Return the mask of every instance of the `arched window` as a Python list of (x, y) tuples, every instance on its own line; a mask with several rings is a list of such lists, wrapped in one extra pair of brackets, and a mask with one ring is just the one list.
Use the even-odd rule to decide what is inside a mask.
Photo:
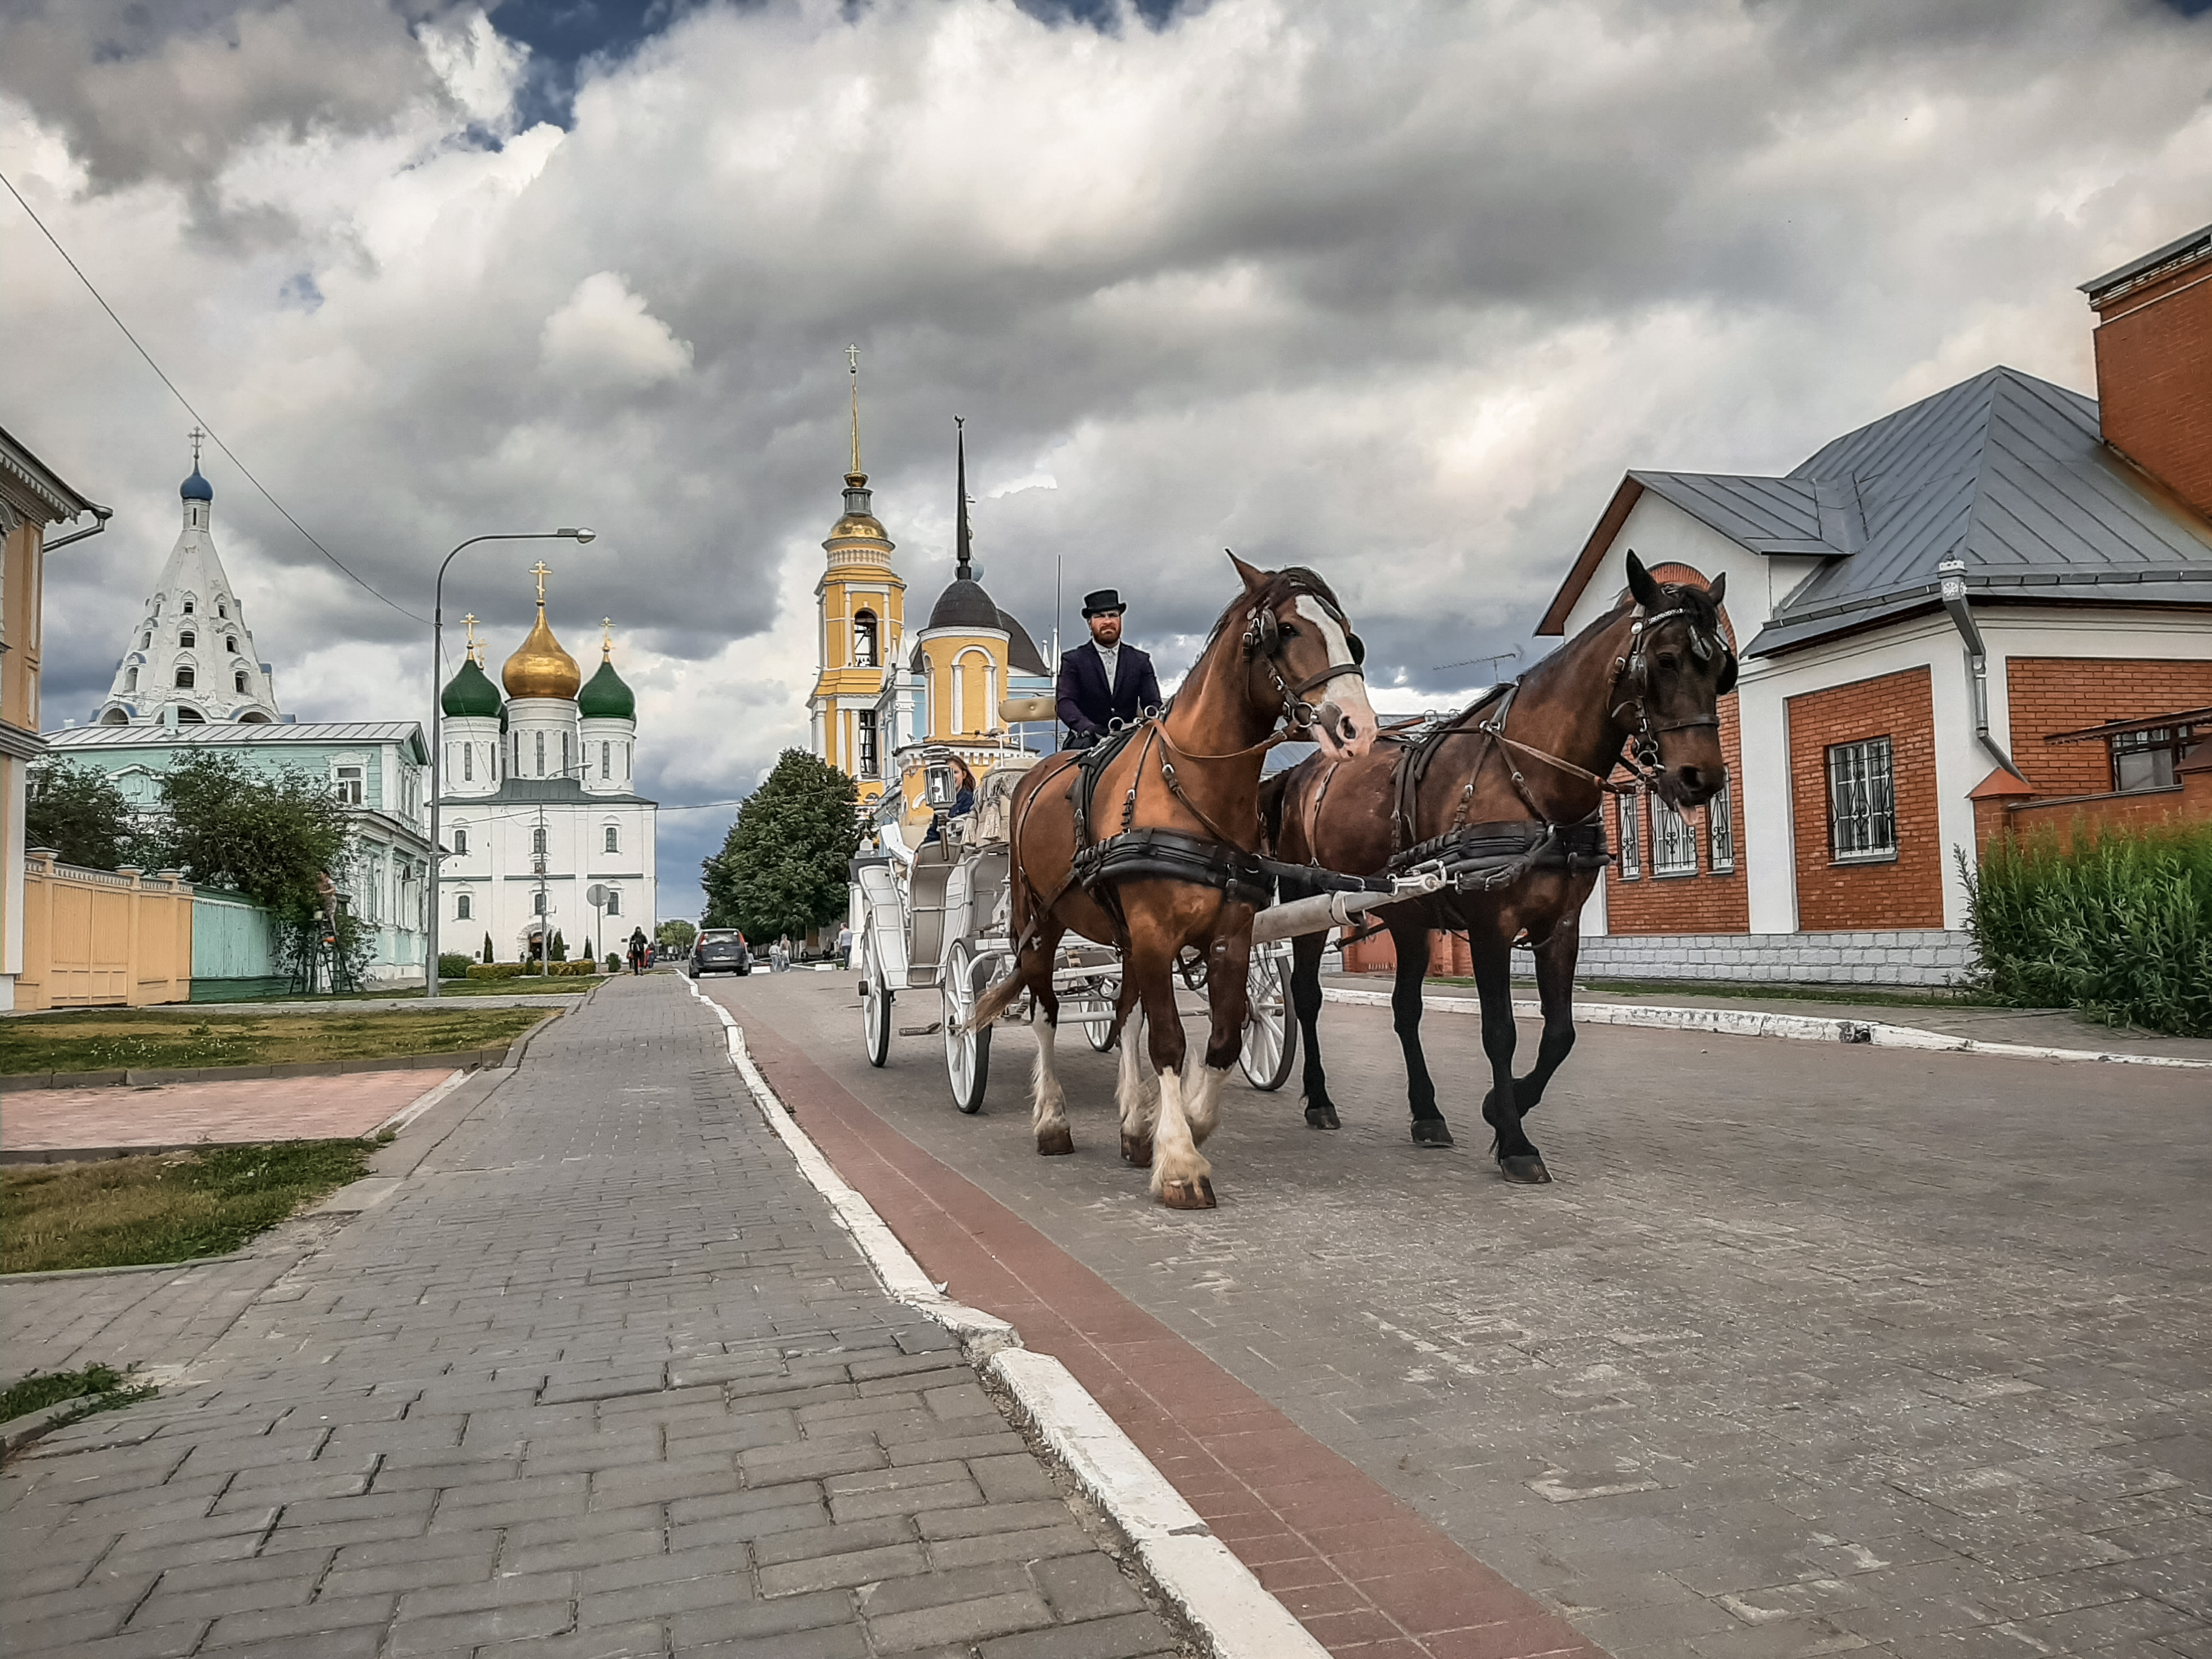
[(195, 672), (191, 665), (179, 664), (175, 670), (174, 685), (179, 689), (195, 689)]
[(611, 743), (603, 741), (600, 745), (599, 777), (603, 780), (611, 780)]
[(877, 617), (871, 611), (863, 610), (855, 613), (853, 623), (853, 663), (859, 667), (873, 667), (878, 665), (878, 625)]
[(196, 599), (187, 597), (184, 601), (182, 609), (185, 615), (193, 615), (196, 611)]
[(260, 724), (270, 723), (269, 717), (265, 713), (258, 709), (250, 709), (237, 716), (240, 723)]
[(619, 888), (608, 887), (605, 914), (610, 916), (621, 915), (621, 898)]
[(141, 649), (150, 648), (151, 638), (151, 632), (142, 633)]
[(234, 654), (237, 653), (239, 648), (237, 640), (234, 635), (227, 635), (225, 642), (225, 649)]
[(128, 716), (121, 708), (112, 708), (101, 716), (100, 724), (110, 726), (123, 726), (129, 724)]
[(472, 899), (470, 894), (463, 892), (457, 896), (455, 918), (463, 921), (472, 919)]
[[(228, 615), (227, 600), (219, 599), (217, 604), (217, 613), (219, 617), (228, 618)], [(235, 650), (234, 642), (230, 648)]]
[(467, 828), (464, 826), (456, 826), (453, 833), (453, 853), (457, 855), (466, 855), (469, 851), (469, 839)]
[(572, 738), (570, 733), (564, 730), (561, 734), (561, 772), (563, 776), (568, 776), (574, 769), (571, 750), (572, 746)]
[(620, 852), (620, 838), (618, 827), (612, 824), (604, 826), (604, 851), (610, 853)]
[(532, 850), (533, 857), (544, 858), (548, 854), (548, 830), (544, 825), (533, 827), (532, 834)]
[(198, 723), (204, 723), (205, 717), (198, 709), (188, 707), (179, 707), (176, 711), (176, 717), (179, 724)]
[(532, 907), (533, 914), (542, 916), (547, 913), (547, 894), (542, 890), (534, 892), (532, 896)]
[(249, 690), (247, 673), (243, 670), (234, 672), (234, 687), (237, 693), (245, 694)]
[(473, 781), (473, 761), (475, 744), (470, 743), (460, 745), (463, 781)]
[(191, 648), (196, 647), (196, 631), (191, 629), (185, 629), (180, 632), (179, 642), (181, 648)]
[(534, 733), (534, 744), (537, 776), (543, 777), (546, 774), (545, 733), (541, 730)]
[(137, 691), (138, 678), (138, 670), (135, 665), (125, 670), (124, 686), (125, 691)]

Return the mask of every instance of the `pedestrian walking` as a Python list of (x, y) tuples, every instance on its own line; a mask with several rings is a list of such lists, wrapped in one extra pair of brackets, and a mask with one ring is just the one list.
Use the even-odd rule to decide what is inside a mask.
[(787, 937), (781, 937), (771, 946), (769, 955), (771, 974), (779, 974), (786, 970), (788, 963), (788, 940)]
[(629, 964), (634, 976), (642, 975), (650, 955), (650, 945), (641, 927), (634, 929), (628, 945)]
[(841, 927), (837, 939), (840, 968), (849, 970), (854, 936), (850, 926)]

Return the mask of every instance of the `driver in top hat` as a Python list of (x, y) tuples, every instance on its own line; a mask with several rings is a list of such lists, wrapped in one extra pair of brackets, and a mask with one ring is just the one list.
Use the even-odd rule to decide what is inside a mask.
[(1085, 595), (1082, 612), (1091, 629), (1091, 641), (1061, 653), (1057, 684), (1057, 713), (1068, 730), (1067, 748), (1088, 748), (1106, 735), (1110, 722), (1133, 723), (1163, 702), (1152, 662), (1147, 653), (1122, 641), (1122, 617), (1126, 607), (1116, 589), (1108, 588)]

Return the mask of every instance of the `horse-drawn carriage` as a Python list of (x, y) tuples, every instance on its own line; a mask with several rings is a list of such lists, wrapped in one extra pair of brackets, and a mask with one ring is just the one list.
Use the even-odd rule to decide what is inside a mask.
[[(884, 825), (881, 847), (863, 853), (851, 863), (855, 968), (861, 981), (864, 1049), (872, 1066), (885, 1065), (893, 1035), (943, 1035), (949, 1083), (955, 1103), (963, 1114), (980, 1110), (988, 1085), (993, 1024), (968, 1029), (976, 1000), (1011, 966), (1014, 939), (1011, 930), (1009, 805), (1018, 781), (1040, 758), (1025, 750), (1006, 748), (977, 783), (973, 811), (959, 817), (937, 816), (931, 834), (909, 849), (896, 820)], [(1286, 941), (1254, 951), (1249, 969), (1249, 1006), (1240, 1057), (1243, 1073), (1255, 1090), (1277, 1091), (1289, 1078), (1296, 1054), (1289, 1000), (1290, 946)], [(1063, 1022), (1080, 1025), (1095, 1051), (1113, 1047), (1115, 1006), (1122, 988), (1121, 955), (1114, 946), (1070, 939), (1057, 953), (1053, 975)], [(900, 1030), (894, 1009), (902, 991), (932, 1008), (928, 1022)], [(1000, 1020), (1024, 1025), (1035, 1017), (1034, 1000), (1025, 997)], [(1202, 959), (1182, 965), (1183, 983), (1194, 991), (1205, 984)]]

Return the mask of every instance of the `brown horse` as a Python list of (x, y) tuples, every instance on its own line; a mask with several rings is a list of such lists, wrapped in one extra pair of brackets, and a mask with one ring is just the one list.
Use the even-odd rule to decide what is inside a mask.
[[(1493, 1084), (1483, 1105), (1503, 1175), (1529, 1184), (1551, 1179), (1522, 1123), (1574, 1044), (1571, 995), (1581, 910), (1606, 860), (1600, 807), (1609, 775), (1624, 759), (1662, 799), (1680, 811), (1705, 804), (1727, 781), (1715, 702), (1735, 684), (1735, 660), (1718, 619), (1724, 578), (1708, 589), (1656, 582), (1632, 552), (1624, 601), (1512, 685), (1498, 689), (1422, 741), (1379, 743), (1366, 759), (1333, 769), (1310, 759), (1270, 782), (1264, 804), (1276, 857), (1365, 875), (1441, 859), (1472, 867), (1437, 895), (1382, 909), (1397, 953), (1393, 1019), (1406, 1057), (1414, 1142), (1432, 1147), (1452, 1144), (1424, 1057), (1419, 1030), (1431, 928), (1467, 930)], [(1316, 1039), (1323, 933), (1297, 939), (1291, 995), (1304, 1035), (1307, 1122), (1316, 1129), (1338, 1127)], [(1534, 1070), (1516, 1080), (1511, 1070), (1516, 1036), (1510, 988), (1510, 951), (1520, 939), (1532, 942), (1544, 1024)]]
[[(1217, 1126), (1220, 1089), (1238, 1053), (1247, 1012), (1247, 970), (1255, 905), (1267, 901), (1267, 884), (1251, 860), (1261, 837), (1256, 800), (1263, 758), (1279, 724), (1319, 743), (1323, 757), (1345, 760), (1367, 753), (1376, 728), (1359, 663), (1363, 650), (1334, 595), (1316, 574), (1297, 568), (1267, 573), (1235, 560), (1244, 589), (1218, 621), (1199, 659), (1165, 711), (1090, 762), (1066, 753), (1031, 769), (1011, 801), (1014, 969), (980, 1000), (970, 1025), (984, 1025), (1029, 990), (1038, 1006), (1032, 1126), (1040, 1155), (1070, 1154), (1074, 1147), (1054, 1058), (1059, 1003), (1052, 983), (1056, 950), (1066, 932), (1119, 946), (1122, 957), (1121, 1079), (1117, 1089), (1123, 1158), (1152, 1171), (1152, 1192), (1169, 1208), (1212, 1207), (1210, 1165), (1198, 1150)], [(1204, 954), (1212, 1027), (1202, 1066), (1192, 1076), (1175, 994), (1177, 957), (1194, 946)], [(1146, 1087), (1138, 1052), (1143, 1033), (1159, 1081), (1156, 1099)]]

